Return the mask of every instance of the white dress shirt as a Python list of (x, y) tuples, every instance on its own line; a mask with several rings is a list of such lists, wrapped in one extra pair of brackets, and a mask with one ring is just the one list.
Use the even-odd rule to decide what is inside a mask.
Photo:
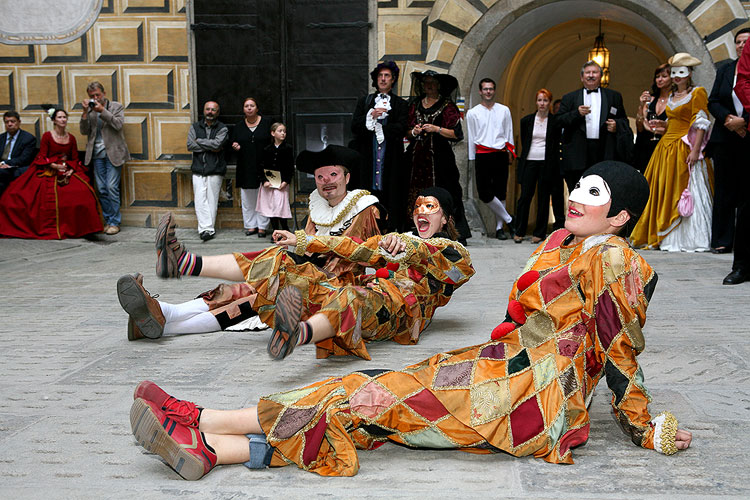
[(585, 88), (582, 90), (583, 94), (583, 104), (590, 107), (590, 113), (585, 116), (586, 126), (586, 135), (587, 139), (599, 139), (600, 128), (599, 121), (601, 113), (601, 90), (599, 89), (590, 93)]
[(468, 151), (468, 160), (474, 160), (476, 153), (476, 145), (479, 144), (485, 147), (500, 150), (504, 149), (507, 143), (513, 145), (513, 127), (511, 114), (508, 107), (499, 103), (494, 103), (492, 108), (488, 108), (480, 103), (469, 110), (466, 116)]

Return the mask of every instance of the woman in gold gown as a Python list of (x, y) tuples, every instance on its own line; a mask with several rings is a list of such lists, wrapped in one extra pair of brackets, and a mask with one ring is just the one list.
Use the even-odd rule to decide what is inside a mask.
[[(701, 64), (699, 60), (685, 53), (678, 53), (669, 59), (672, 79), (676, 89), (668, 99), (666, 111), (667, 115), (666, 132), (659, 142), (644, 173), (650, 187), (649, 201), (631, 236), (631, 241), (636, 248), (659, 249), (669, 251), (710, 251), (713, 171), (710, 162), (702, 156), (702, 152), (708, 139), (710, 123), (708, 116), (706, 89), (693, 86), (691, 81), (692, 67)], [(681, 216), (677, 208), (683, 191), (688, 188), (693, 200), (694, 208), (692, 215)], [(655, 122), (651, 127), (663, 125)]]

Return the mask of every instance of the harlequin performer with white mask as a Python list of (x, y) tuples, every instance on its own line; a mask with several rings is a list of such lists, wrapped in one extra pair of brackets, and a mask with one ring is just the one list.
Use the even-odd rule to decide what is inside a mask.
[[(516, 456), (532, 455), (553, 463), (573, 463), (572, 449), (588, 441), (590, 430), (589, 404), (598, 381), (604, 377), (612, 393), (611, 404), (617, 422), (636, 445), (668, 455), (690, 447), (692, 433), (679, 429), (676, 418), (669, 412), (651, 415), (648, 405), (651, 401), (636, 357), (644, 348), (643, 328), (647, 308), (657, 280), (655, 272), (619, 234), (626, 234), (637, 220), (648, 200), (648, 185), (642, 175), (626, 164), (607, 160), (588, 169), (571, 194), (565, 228), (554, 232), (536, 248), (511, 290), (504, 321), (488, 334), (492, 339), (486, 343), (436, 355), (402, 370), (367, 370), (325, 380), (297, 390), (261, 397), (258, 406), (228, 411), (208, 409), (170, 396), (153, 382), (143, 381), (136, 389), (130, 415), (133, 434), (143, 447), (158, 454), (185, 479), (199, 479), (218, 464), (244, 463), (249, 469), (292, 464), (324, 476), (353, 476), (359, 469), (357, 449), (374, 449), (389, 441), (416, 448), (457, 449), (480, 454), (506, 452)], [(608, 447), (623, 445), (614, 439)]]

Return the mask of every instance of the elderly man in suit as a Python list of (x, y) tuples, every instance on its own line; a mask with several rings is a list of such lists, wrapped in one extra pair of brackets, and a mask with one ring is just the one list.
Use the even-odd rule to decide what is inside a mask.
[[(735, 212), (740, 197), (746, 195), (741, 191), (748, 186), (739, 185), (740, 170), (747, 168), (746, 164), (738, 159), (746, 157), (750, 147), (750, 136), (747, 131), (748, 116), (733, 89), (737, 73), (738, 60), (734, 60), (720, 67), (717, 71), (716, 78), (708, 100), (708, 109), (716, 120), (711, 136), (709, 145), (714, 164), (714, 197), (712, 221), (711, 250), (715, 253), (727, 253), (732, 251), (735, 234)], [(745, 44), (750, 37), (750, 28), (745, 28), (738, 31), (734, 38), (738, 59), (742, 54)]]
[(35, 155), (36, 139), (33, 135), (21, 129), (21, 120), (19, 114), (15, 111), (6, 111), (3, 116), (5, 128), (5, 133), (0, 134), (0, 193), (1, 195), (10, 183), (26, 171), (33, 160)]
[(569, 191), (573, 190), (584, 170), (596, 163), (606, 160), (618, 160), (628, 162), (632, 153), (633, 137), (624, 107), (622, 95), (618, 92), (607, 88), (600, 88), (602, 69), (595, 61), (587, 61), (581, 69), (581, 79), (583, 88), (564, 95), (556, 118), (558, 126), (562, 128), (562, 160), (561, 169)]
[(93, 169), (105, 224), (104, 232), (109, 235), (117, 234), (120, 230), (121, 217), (120, 210), (120, 182), (122, 165), (131, 158), (125, 140), (123, 128), (124, 122), (124, 108), (121, 103), (108, 100), (104, 88), (100, 82), (94, 81), (87, 86), (88, 99), (82, 100), (83, 112), (80, 122), (80, 132), (88, 137), (85, 155), (85, 163), (90, 166), (93, 159)]

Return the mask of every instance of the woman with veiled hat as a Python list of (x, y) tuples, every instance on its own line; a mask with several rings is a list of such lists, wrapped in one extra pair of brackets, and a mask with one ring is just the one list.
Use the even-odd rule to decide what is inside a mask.
[(650, 185), (651, 196), (642, 216), (632, 233), (631, 240), (636, 247), (669, 251), (710, 251), (713, 178), (713, 173), (710, 162), (703, 157), (703, 150), (709, 138), (708, 98), (706, 90), (702, 87), (692, 85), (692, 68), (700, 64), (700, 60), (687, 53), (677, 53), (669, 59), (674, 90), (668, 99), (666, 109), (668, 121), (655, 120), (650, 124), (651, 128), (662, 128), (666, 126), (666, 131), (655, 148), (644, 174)]
[(459, 233), (459, 241), (465, 242), (471, 235), (464, 211), (459, 173), (452, 148), (453, 144), (463, 139), (460, 113), (452, 98), (458, 87), (458, 82), (455, 77), (430, 70), (423, 72), (412, 72), (412, 98), (409, 108), (407, 137), (410, 142), (405, 155), (411, 167), (409, 186), (408, 206), (411, 207), (421, 189), (434, 186), (441, 187), (450, 192), (456, 207), (455, 219), (456, 227)]

